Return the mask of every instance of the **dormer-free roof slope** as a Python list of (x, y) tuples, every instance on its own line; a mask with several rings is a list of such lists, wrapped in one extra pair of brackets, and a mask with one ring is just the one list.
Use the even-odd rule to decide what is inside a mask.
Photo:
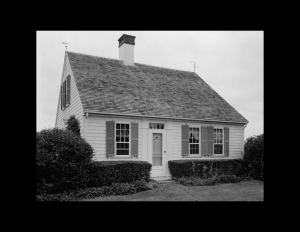
[(243, 122), (247, 123), (249, 122), (194, 72), (182, 71), (158, 67), (136, 63), (132, 66), (128, 65), (124, 65), (123, 61), (70, 52), (66, 51), (75, 80), (83, 107), (84, 111), (88, 110), (105, 113), (126, 114), (148, 116), (154, 116), (214, 120), (238, 122)]

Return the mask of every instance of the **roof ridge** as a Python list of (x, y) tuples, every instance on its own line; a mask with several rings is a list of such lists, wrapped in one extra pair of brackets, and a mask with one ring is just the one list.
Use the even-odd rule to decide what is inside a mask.
[[(192, 73), (196, 73), (195, 72), (191, 71), (182, 70), (171, 68), (164, 67), (151, 65), (140, 63), (134, 62), (134, 64), (149, 66), (157, 68), (159, 68), (173, 70), (184, 72)], [(115, 59), (106, 57), (98, 56), (94, 55), (86, 54), (75, 52), (65, 51), (68, 53), (72, 53), (79, 54), (83, 55), (96, 57), (99, 58), (109, 59), (118, 61), (122, 61), (119, 59)]]
[(122, 61), (118, 59), (109, 58), (107, 57), (97, 56), (89, 54), (85, 54), (76, 52), (73, 52), (67, 51), (67, 53), (73, 53), (87, 56), (91, 56), (99, 58), (109, 59), (118, 61)]

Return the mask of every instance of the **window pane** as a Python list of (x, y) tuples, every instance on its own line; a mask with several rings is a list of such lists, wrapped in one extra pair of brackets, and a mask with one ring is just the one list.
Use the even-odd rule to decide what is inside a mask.
[(154, 122), (153, 127), (153, 129), (156, 129), (156, 124)]
[(125, 137), (125, 142), (129, 142), (129, 137), (127, 137), (129, 136)]
[(116, 130), (116, 135), (120, 135), (120, 130)]
[(129, 147), (129, 143), (125, 143), (124, 146), (125, 149), (128, 149)]
[(223, 139), (220, 139), (220, 143), (223, 143), (222, 140)]
[(157, 129), (160, 129), (160, 124), (157, 124)]
[(129, 136), (129, 130), (126, 130), (125, 133), (126, 136)]
[(161, 129), (164, 129), (164, 124), (161, 124)]
[(120, 129), (120, 124), (117, 124), (116, 127), (116, 129)]
[(126, 124), (125, 126), (128, 131), (129, 129), (129, 124)]
[(121, 140), (121, 142), (124, 142), (124, 137), (122, 135)]
[(149, 129), (152, 129), (152, 123), (149, 124)]
[(123, 124), (121, 124), (121, 129), (125, 129), (125, 125)]
[(119, 142), (120, 140), (120, 136), (116, 136), (116, 142)]

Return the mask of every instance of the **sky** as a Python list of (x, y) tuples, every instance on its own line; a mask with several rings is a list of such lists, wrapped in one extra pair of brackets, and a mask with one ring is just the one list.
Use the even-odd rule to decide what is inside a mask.
[(63, 66), (66, 47), (62, 42), (68, 42), (67, 51), (115, 59), (119, 59), (118, 39), (124, 34), (135, 35), (134, 61), (138, 63), (187, 71), (194, 71), (194, 65), (191, 61), (196, 62), (195, 72), (234, 108), (249, 121), (245, 129), (244, 140), (251, 136), (263, 134), (263, 64), (263, 31), (36, 31), (36, 63), (37, 75), (36, 79), (37, 87), (36, 94), (37, 104), (36, 131), (54, 127), (55, 123)]

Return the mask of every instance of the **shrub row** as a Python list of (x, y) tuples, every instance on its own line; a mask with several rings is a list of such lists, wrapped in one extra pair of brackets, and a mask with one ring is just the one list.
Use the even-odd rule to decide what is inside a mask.
[(206, 179), (204, 179), (197, 177), (182, 177), (176, 181), (178, 182), (176, 183), (189, 186), (189, 185), (194, 186), (201, 186), (208, 185), (208, 186), (217, 184), (232, 183), (236, 183), (241, 181), (245, 179), (244, 178), (235, 176), (236, 175), (227, 175), (221, 174), (223, 175), (210, 177)]
[(115, 183), (110, 186), (94, 187), (67, 192), (55, 194), (46, 194), (36, 195), (36, 201), (76, 201), (78, 200), (91, 198), (100, 197), (111, 195), (124, 195), (137, 193), (137, 192), (149, 190), (156, 187), (157, 185), (149, 183), (143, 180), (142, 180), (131, 183)]
[(196, 176), (205, 179), (217, 175), (225, 174), (226, 175), (241, 175), (243, 171), (242, 170), (245, 166), (245, 160), (240, 159), (238, 160), (199, 160), (193, 159), (195, 160), (176, 160), (168, 161), (170, 172), (173, 178), (178, 179), (176, 178)]
[(263, 162), (259, 162), (254, 160), (235, 159), (229, 160), (198, 160), (176, 160), (168, 161), (170, 171), (172, 178), (177, 179), (184, 177), (198, 177), (204, 179), (209, 178), (213, 176), (225, 175), (246, 176), (259, 180), (263, 180), (263, 173), (264, 171)]
[(143, 161), (94, 161), (90, 166), (90, 173), (88, 186), (93, 187), (97, 187), (106, 186), (110, 185), (114, 183), (127, 183), (134, 182), (138, 180), (144, 180), (148, 182), (150, 178), (151, 164), (147, 162)]

